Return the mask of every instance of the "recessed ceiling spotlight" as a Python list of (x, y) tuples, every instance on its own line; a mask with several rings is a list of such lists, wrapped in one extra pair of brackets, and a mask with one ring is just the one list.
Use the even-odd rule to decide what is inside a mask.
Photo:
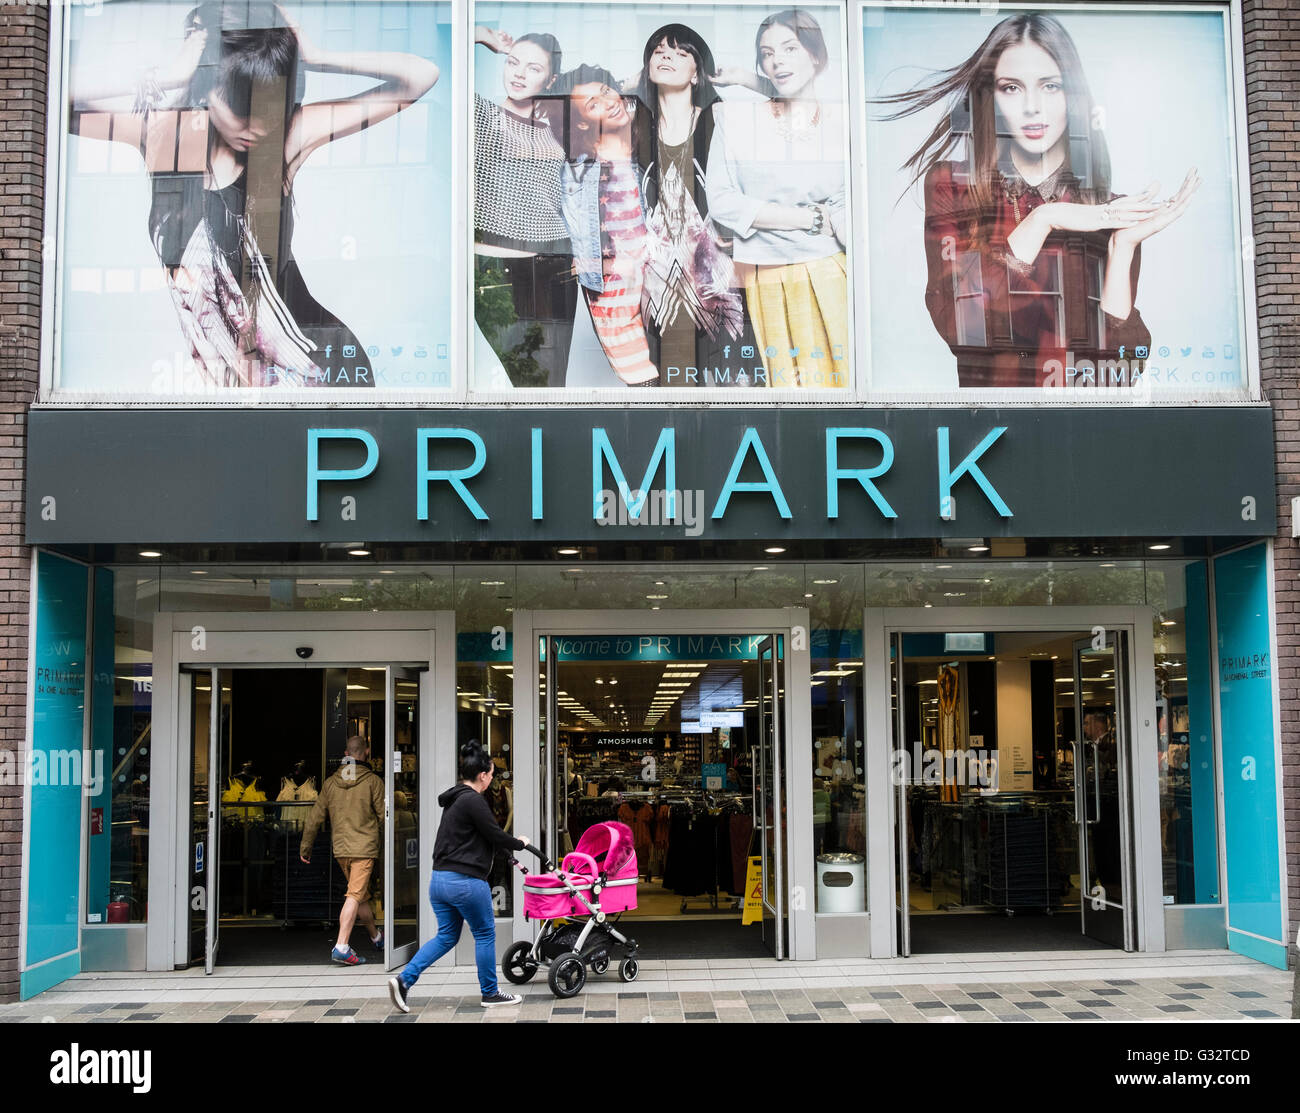
[(786, 552), (786, 548), (779, 546), (769, 546), (764, 549), (764, 552), (771, 555), (778, 555)]
[(356, 557), (366, 557), (371, 555), (370, 551), (363, 548), (358, 548), (356, 549), (348, 550), (348, 555)]
[(138, 555), (142, 558), (160, 558), (162, 555), (161, 551), (151, 550), (139, 551)]
[(557, 555), (568, 556), (579, 555), (580, 550), (576, 548), (569, 547), (563, 548), (557, 550)]

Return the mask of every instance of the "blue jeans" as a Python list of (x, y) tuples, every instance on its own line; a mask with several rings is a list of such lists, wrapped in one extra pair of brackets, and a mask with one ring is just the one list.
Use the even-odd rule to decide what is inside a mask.
[(401, 973), (400, 978), (408, 988), (414, 985), (427, 968), (454, 948), (460, 936), (462, 924), (468, 923), (475, 941), (475, 958), (482, 996), (497, 994), (494, 915), (489, 885), (486, 881), (451, 871), (434, 870), (428, 895), (438, 922), (438, 934), (422, 946)]

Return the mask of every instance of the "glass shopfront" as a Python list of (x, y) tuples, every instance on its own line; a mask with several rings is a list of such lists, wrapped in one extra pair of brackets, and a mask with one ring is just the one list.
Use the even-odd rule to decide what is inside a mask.
[[(156, 622), (194, 613), (225, 615), (251, 639), (308, 623), (409, 624), (413, 610), (454, 615), (454, 682), (446, 680), (448, 738), (481, 740), (497, 765), (492, 807), (503, 827), (539, 838), (552, 855), (578, 839), (584, 822), (621, 818), (643, 837), (643, 927), (670, 951), (728, 953), (728, 945), (774, 953), (775, 916), (805, 920), (802, 954), (988, 949), (995, 926), (1021, 950), (1057, 933), (1118, 946), (1147, 947), (1152, 928), (1135, 909), (1144, 900), (1168, 909), (1218, 904), (1218, 826), (1211, 800), (1215, 781), (1204, 561), (956, 561), (941, 563), (564, 564), (339, 567), (117, 566), (98, 570), (113, 585), (116, 670), (151, 679)], [(300, 920), (278, 889), (292, 890), (297, 854), (250, 852), (249, 830), (285, 844), (286, 793), (327, 776), (334, 754), (324, 727), (331, 677), (377, 747), (387, 745), (383, 664), (264, 670), (232, 660), (220, 678), (244, 713), (227, 715), (218, 738), (218, 767), (209, 766), (210, 673), (192, 679), (185, 753), (195, 785), (184, 868), (196, 886), (214, 880), (225, 962), (253, 924)], [(395, 784), (392, 898), (414, 942), (419, 916), (402, 876), (429, 856), (419, 787)], [(435, 708), (418, 712), (419, 677), (392, 678), (401, 781), (415, 777), (404, 758), (451, 779), (450, 754), (413, 742)], [(769, 928), (740, 925), (750, 858), (758, 858)], [(497, 917), (521, 927), (515, 876), (501, 863), (492, 880)], [(147, 885), (159, 850), (140, 840), (113, 876)], [(206, 807), (209, 783), (225, 798), (247, 770), (265, 798)], [(883, 614), (917, 616), (899, 624), (892, 661), (875, 655)], [(151, 747), (175, 747), (155, 706), (138, 725)], [(1139, 619), (1094, 649), (1095, 628), (1120, 610)], [(1125, 705), (1151, 714), (1147, 730), (1107, 694), (1120, 674), (1130, 677)], [(697, 819), (715, 831), (717, 847), (702, 857), (674, 824), (694, 838)], [(914, 764), (904, 778), (878, 759), (888, 738)], [(873, 686), (891, 674), (893, 719), (880, 720)], [(910, 922), (882, 943), (876, 933), (897, 915), (871, 916), (880, 907), (906, 912)], [(118, 681), (119, 718), (135, 706), (142, 683)], [(1090, 931), (1096, 901), (1115, 911), (1116, 925)], [(191, 960), (214, 950), (197, 919)], [(792, 650), (805, 661), (806, 680), (790, 689)], [(736, 938), (720, 944), (697, 938), (710, 923)], [(1158, 859), (1138, 855), (1148, 818)], [(763, 667), (759, 642), (771, 632), (776, 656)], [(155, 814), (176, 802), (151, 794), (144, 814)], [(217, 872), (199, 878), (196, 843)], [(883, 856), (872, 832), (898, 830)], [(87, 827), (91, 861), (102, 852), (94, 824)], [(751, 620), (758, 614), (783, 616), (768, 632)], [(765, 666), (779, 702), (765, 709)], [(697, 624), (702, 613), (725, 618), (713, 629)], [(201, 840), (210, 809), (220, 829)], [(873, 776), (889, 779), (888, 792), (871, 791)], [(537, 615), (569, 617), (548, 628)], [(938, 753), (938, 780), (925, 763)]]

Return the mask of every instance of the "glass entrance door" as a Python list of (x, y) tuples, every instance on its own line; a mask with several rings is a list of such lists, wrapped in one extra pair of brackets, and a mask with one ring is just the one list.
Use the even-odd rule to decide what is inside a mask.
[(392, 969), (408, 962), (419, 945), (418, 918), (420, 904), (419, 787), (418, 777), (420, 685), (424, 670), (390, 666), (386, 671), (386, 713), (384, 751), (385, 812), (384, 927), (386, 969)]
[(230, 730), (230, 676), (227, 670), (213, 668), (182, 673), (183, 680), (188, 686), (191, 751), (191, 831), (189, 860), (190, 870), (190, 962), (203, 961), (206, 974), (211, 974), (215, 967), (219, 942), (219, 874), (221, 822), (221, 743)]
[(1074, 746), (1076, 820), (1079, 832), (1080, 873), (1086, 884), (1082, 893), (1082, 930), (1086, 936), (1128, 950), (1134, 949), (1128, 863), (1130, 859), (1128, 783), (1123, 638), (1112, 631), (1075, 642), (1073, 656), (1076, 739)]
[(890, 723), (893, 743), (891, 773), (895, 790), (895, 809), (896, 928), (899, 956), (906, 957), (911, 955), (909, 903), (910, 896), (909, 845), (909, 794), (913, 776), (901, 701), (902, 681), (903, 640), (901, 634), (890, 634)]
[(785, 958), (787, 935), (785, 896), (786, 847), (784, 777), (783, 687), (779, 636), (768, 636), (758, 643), (758, 758), (754, 800), (762, 860), (763, 942), (776, 959)]

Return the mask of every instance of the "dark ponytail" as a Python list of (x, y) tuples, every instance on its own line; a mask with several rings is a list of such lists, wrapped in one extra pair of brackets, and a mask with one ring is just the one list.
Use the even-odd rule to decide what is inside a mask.
[(459, 756), (459, 776), (462, 781), (472, 781), (493, 767), (491, 758), (477, 740), (471, 740), (460, 747)]

